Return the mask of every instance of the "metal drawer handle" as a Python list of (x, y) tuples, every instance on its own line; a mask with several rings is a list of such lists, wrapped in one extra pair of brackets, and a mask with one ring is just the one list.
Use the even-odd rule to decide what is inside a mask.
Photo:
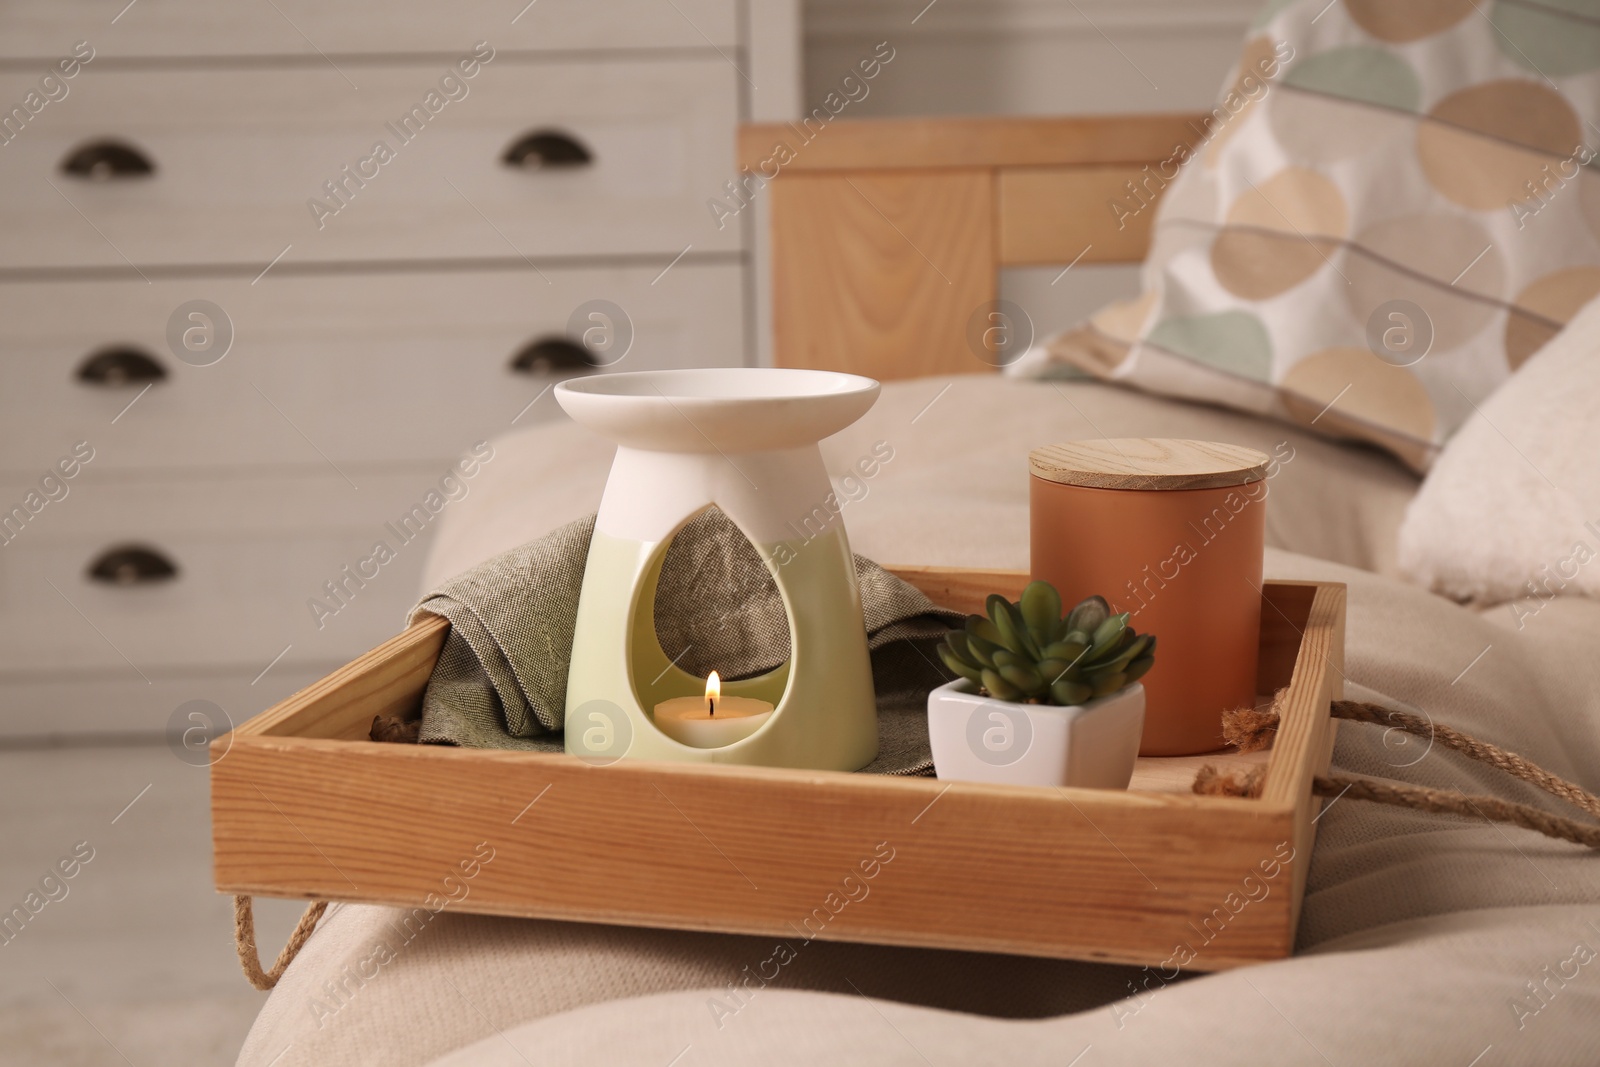
[(507, 166), (531, 170), (549, 168), (572, 168), (590, 165), (594, 159), (590, 150), (570, 135), (555, 130), (534, 130), (514, 142), (502, 155), (502, 162)]
[(79, 381), (101, 387), (118, 387), (162, 382), (169, 376), (167, 370), (145, 351), (131, 346), (117, 345), (98, 350), (85, 359), (74, 374)]
[(143, 152), (127, 143), (110, 139), (102, 139), (84, 144), (75, 149), (62, 161), (60, 168), (63, 173), (82, 179), (97, 181), (143, 177), (154, 174), (155, 166)]
[(177, 565), (158, 550), (146, 546), (129, 544), (112, 547), (104, 551), (89, 567), (88, 575), (92, 580), (112, 585), (125, 586), (156, 583), (176, 578), (178, 573)]
[(582, 345), (561, 336), (549, 336), (534, 340), (520, 350), (510, 361), (511, 371), (533, 375), (545, 375), (562, 372), (587, 371), (598, 366), (592, 353)]

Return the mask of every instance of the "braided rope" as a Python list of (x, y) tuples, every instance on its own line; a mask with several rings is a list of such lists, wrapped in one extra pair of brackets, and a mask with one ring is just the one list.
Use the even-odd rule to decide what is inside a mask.
[(1337, 701), (1331, 706), (1334, 717), (1400, 729), (1415, 736), (1433, 739), (1476, 760), (1498, 768), (1600, 818), (1600, 799), (1577, 785), (1550, 773), (1520, 756), (1441, 724), (1435, 724), (1424, 718), (1370, 703), (1351, 701)]
[[(1478, 796), (1368, 778), (1318, 777), (1314, 779), (1312, 793), (1325, 797), (1345, 797), (1435, 813), (1455, 814), (1514, 825), (1594, 849), (1600, 849), (1600, 826), (1550, 814), (1532, 806), (1486, 796)], [(1496, 768), (1600, 818), (1600, 798), (1571, 782), (1550, 773), (1522, 757), (1447, 726), (1438, 725), (1425, 718), (1368, 702), (1334, 701), (1330, 709), (1333, 717), (1396, 729), (1426, 739), (1435, 740), (1475, 760)], [(1244, 753), (1269, 747), (1280, 723), (1276, 705), (1270, 710), (1249, 708), (1224, 713), (1224, 736)], [(1226, 772), (1209, 763), (1201, 768), (1193, 787), (1198, 794), (1259, 798), (1265, 785), (1265, 768), (1259, 767)]]
[(1487, 821), (1510, 823), (1556, 838), (1600, 850), (1600, 827), (1565, 817), (1552, 815), (1534, 807), (1486, 796), (1471, 796), (1422, 787), (1389, 783), (1377, 780), (1340, 777), (1316, 777), (1313, 784), (1313, 792), (1324, 797), (1347, 796), (1351, 798), (1435, 813), (1446, 813), (1481, 818)]
[(326, 900), (311, 903), (301, 917), (270, 971), (262, 970), (255, 938), (252, 897), (238, 894), (234, 898), (234, 928), (236, 948), (243, 971), (254, 988), (265, 991), (273, 988), (314, 931), (319, 920), (327, 906)]

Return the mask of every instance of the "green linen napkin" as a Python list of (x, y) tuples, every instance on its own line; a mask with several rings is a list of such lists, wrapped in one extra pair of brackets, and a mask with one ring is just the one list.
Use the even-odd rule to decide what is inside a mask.
[[(594, 521), (592, 515), (486, 561), (447, 582), (418, 602), (410, 618), (429, 613), (447, 618), (453, 626), (425, 691), (419, 741), (477, 747), (561, 751), (566, 684), (579, 597)], [(713, 507), (688, 522), (670, 544), (662, 567), (655, 610), (658, 637), (669, 656), (682, 649), (677, 664), (693, 676), (715, 669), (731, 680), (774, 670), (789, 657), (789, 632), (781, 595), (754, 547), (721, 511)], [(859, 555), (853, 558), (862, 599), (879, 712), (880, 754), (866, 772), (907, 775), (931, 772), (925, 704), (927, 691), (950, 678), (934, 651), (935, 643), (963, 616), (938, 608), (915, 588)]]

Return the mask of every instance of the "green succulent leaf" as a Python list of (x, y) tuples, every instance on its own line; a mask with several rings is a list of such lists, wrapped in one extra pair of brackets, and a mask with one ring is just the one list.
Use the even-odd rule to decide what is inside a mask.
[(1039, 694), (1046, 688), (1045, 681), (1039, 670), (1030, 665), (1019, 664), (1001, 668), (1000, 673), (1003, 678), (1025, 696), (1033, 696)]
[(1101, 596), (1090, 596), (1076, 605), (1068, 616), (1069, 629), (1082, 632), (1086, 634), (1092, 633), (1111, 613), (1109, 603)]
[(1074, 677), (1076, 673), (1071, 663), (1065, 660), (1048, 658), (1038, 662), (1038, 668), (1047, 686), (1061, 679)]
[(1025, 663), (1026, 658), (1005, 648), (997, 648), (993, 654), (993, 667), (997, 670), (1003, 671), (1004, 667)]
[(1093, 693), (1095, 697), (1102, 697), (1115, 693), (1124, 688), (1127, 683), (1126, 675), (1120, 671), (1097, 676), (1093, 683)]
[(1132, 684), (1144, 676), (1155, 663), (1153, 655), (1146, 655), (1131, 662), (1125, 672), (1125, 678), (1126, 684)]
[(962, 657), (947, 644), (941, 644), (936, 647), (940, 658), (949, 669), (961, 677), (978, 684), (982, 685), (982, 668), (972, 664)]
[(1091, 653), (1091, 658), (1098, 659), (1120, 639), (1126, 628), (1129, 614), (1124, 613), (1106, 618), (1094, 631)]
[(998, 626), (1000, 617), (1011, 604), (1005, 597), (999, 594), (990, 594), (985, 600), (985, 611), (988, 618)]
[(974, 662), (980, 666), (989, 667), (994, 667), (993, 655), (1001, 647), (997, 644), (992, 643), (972, 633), (965, 633), (965, 637), (967, 646)]
[(1119, 670), (1123, 669), (1133, 660), (1143, 654), (1150, 642), (1149, 635), (1141, 635), (1134, 637), (1130, 630), (1124, 635), (1133, 639), (1123, 642), (1124, 647), (1115, 656), (1101, 664), (1096, 665), (1096, 670), (1114, 669)]
[(1035, 660), (1040, 657), (1040, 650), (1030, 635), (1017, 607), (999, 597), (990, 597), (990, 606), (994, 623), (1004, 639), (1004, 644), (1014, 652)]
[(1034, 580), (1025, 588), (1018, 604), (1022, 618), (1036, 645), (1042, 648), (1053, 640), (1055, 628), (1061, 620), (1062, 608), (1060, 595), (1052, 585), (1046, 582)]
[(1011, 701), (1015, 701), (1021, 699), (1022, 693), (1008, 682), (996, 671), (985, 669), (982, 673), (982, 685), (989, 694), (997, 699)]
[(1052, 699), (1057, 705), (1070, 706), (1083, 704), (1093, 697), (1093, 690), (1089, 686), (1076, 682), (1063, 680), (1057, 682), (1050, 687)]
[(1072, 665), (1080, 665), (1089, 648), (1088, 642), (1068, 641), (1061, 641), (1053, 644), (1042, 650), (1043, 658), (1061, 660)]
[(965, 625), (965, 629), (968, 634), (980, 638), (993, 646), (998, 646), (1003, 643), (1001, 635), (991, 620), (982, 615), (968, 615)]

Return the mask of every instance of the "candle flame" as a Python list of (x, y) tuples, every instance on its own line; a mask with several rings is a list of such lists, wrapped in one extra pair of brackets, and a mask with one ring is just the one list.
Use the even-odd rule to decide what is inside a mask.
[(715, 704), (721, 695), (721, 684), (719, 674), (713, 670), (708, 676), (706, 684), (705, 695), (709, 714), (715, 715)]

